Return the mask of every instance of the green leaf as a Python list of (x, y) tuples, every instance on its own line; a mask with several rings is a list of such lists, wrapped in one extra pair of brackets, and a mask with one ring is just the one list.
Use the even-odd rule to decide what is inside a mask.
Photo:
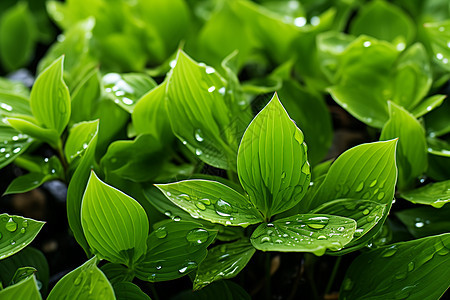
[(424, 237), (438, 234), (447, 233), (450, 226), (450, 220), (448, 217), (450, 213), (450, 206), (446, 205), (438, 209), (430, 206), (422, 206), (400, 211), (395, 214), (406, 227), (411, 234), (416, 238)]
[(32, 116), (31, 111), (30, 104), (28, 99), (22, 96), (11, 93), (3, 92), (0, 91), (0, 117), (13, 117), (17, 116), (21, 117), (28, 116)]
[(442, 105), (436, 109), (427, 114), (424, 119), (426, 126), (427, 134), (431, 137), (436, 137), (444, 135), (450, 132), (450, 122), (448, 122), (448, 116), (450, 113), (450, 101), (446, 98), (442, 103)]
[(427, 138), (428, 148), (428, 153), (435, 155), (447, 157), (450, 157), (450, 145), (447, 141), (435, 138), (429, 137)]
[(81, 206), (81, 222), (86, 239), (93, 252), (106, 259), (114, 263), (122, 263), (129, 266), (135, 263), (146, 251), (147, 246), (145, 242), (148, 235), (149, 225), (145, 211), (137, 201), (111, 186), (103, 183), (92, 170), (83, 198)]
[(417, 189), (405, 191), (399, 195), (403, 198), (413, 203), (418, 204), (430, 205), (436, 208), (440, 208), (450, 201), (450, 180), (442, 181), (443, 182), (432, 183)]
[(58, 144), (60, 143), (59, 139), (59, 135), (57, 131), (53, 129), (47, 129), (35, 124), (35, 123), (24, 119), (14, 118), (6, 118), (7, 123), (12, 127), (25, 135), (47, 143), (55, 149), (58, 148)]
[(438, 95), (434, 95), (422, 100), (415, 108), (411, 110), (411, 112), (414, 116), (414, 117), (418, 118), (426, 114), (432, 110), (438, 107), (443, 103), (446, 98), (446, 95), (442, 95), (436, 94)]
[(200, 180), (187, 180), (168, 184), (160, 184), (156, 185), (164, 194), (168, 199), (194, 217), (204, 219), (214, 223), (219, 223), (224, 225), (245, 226), (258, 223), (262, 221), (262, 217), (258, 211), (250, 201), (246, 197), (227, 186), (216, 181)]
[(409, 113), (406, 110), (392, 102), (388, 102), (389, 104), (390, 118), (383, 128), (380, 136), (380, 140), (386, 140), (394, 138), (398, 138), (399, 142), (397, 154), (398, 168), (399, 168), (398, 185), (399, 189), (404, 189), (412, 185), (416, 178), (422, 174), (427, 169), (427, 145), (425, 135), (425, 131), (419, 122)]
[(415, 35), (415, 26), (409, 15), (408, 15), (398, 7), (385, 1), (377, 0), (364, 5), (351, 24), (350, 29), (350, 33), (356, 36), (363, 34), (369, 35), (379, 39), (387, 40), (397, 46), (399, 50), (403, 50), (407, 44), (411, 42)]
[(194, 222), (175, 221), (169, 221), (159, 227), (148, 236), (147, 243), (147, 252), (144, 258), (136, 267), (136, 275), (139, 279), (152, 282), (157, 282), (175, 279), (185, 275), (197, 268), (199, 264), (203, 261), (207, 254), (206, 248), (213, 242), (216, 236), (216, 231), (209, 230)]
[(333, 251), (338, 251), (351, 241), (356, 229), (356, 222), (348, 218), (337, 216), (318, 214), (300, 214), (277, 220), (272, 223), (263, 223), (254, 231), (250, 239), (252, 244), (256, 249), (264, 251), (299, 252), (310, 252), (320, 256), (324, 254), (327, 248)]
[(450, 49), (448, 46), (448, 42), (450, 39), (450, 20), (449, 19), (440, 22), (428, 23), (424, 24), (425, 31), (430, 41), (434, 56), (434, 61), (436, 62), (443, 68), (448, 72), (450, 69), (450, 62), (449, 64), (450, 56)]
[(31, 143), (33, 141), (29, 137), (20, 133), (14, 129), (8, 126), (4, 125), (0, 123), (0, 143), (3, 143), (0, 147), (0, 169), (4, 167), (13, 161), (25, 151)]
[(397, 177), (397, 170), (395, 160), (395, 153), (397, 140), (389, 140), (391, 141), (369, 143), (360, 145), (352, 148), (340, 155), (332, 165), (325, 178), (324, 182), (314, 196), (311, 202), (309, 209), (313, 209), (332, 200), (346, 198), (368, 200), (383, 204), (391, 203), (394, 195), (395, 185)]
[(115, 298), (113, 288), (106, 277), (97, 266), (97, 257), (94, 257), (89, 260), (79, 267), (69, 273), (59, 280), (48, 296), (47, 300), (72, 299), (102, 299), (107, 300)]
[(96, 121), (91, 122), (83, 122), (75, 124), (70, 130), (70, 132), (64, 147), (64, 152), (66, 159), (69, 164), (75, 159), (83, 154), (86, 150), (90, 142), (94, 137), (97, 132), (97, 127), (98, 125)]
[(28, 3), (24, 2), (19, 2), (7, 10), (2, 12), (2, 17), (0, 20), (0, 56), (2, 64), (6, 70), (12, 71), (24, 66), (30, 61), (33, 56), (33, 54), (36, 42), (36, 31), (33, 16), (28, 7)]
[(297, 204), (305, 194), (310, 181), (310, 168), (307, 158), (307, 149), (302, 132), (289, 117), (276, 94), (275, 94), (268, 104), (261, 110), (248, 127), (241, 141), (238, 154), (238, 173), (241, 184), (249, 195), (251, 201), (263, 214), (266, 219), (276, 214), (287, 210)]
[(16, 284), (8, 287), (0, 291), (0, 298), (7, 300), (23, 299), (32, 300), (41, 300), (42, 298), (39, 292), (35, 276), (32, 275)]
[(28, 99), (30, 93), (28, 87), (25, 86), (22, 82), (8, 79), (6, 78), (0, 78), (0, 92), (2, 93), (13, 94)]
[(134, 277), (134, 274), (132, 270), (124, 266), (124, 265), (112, 263), (106, 263), (100, 268), (101, 270), (106, 276), (111, 284), (113, 285), (119, 282), (131, 281)]
[(56, 179), (58, 176), (55, 174), (49, 175), (51, 174), (38, 173), (32, 172), (25, 175), (20, 176), (14, 179), (11, 183), (6, 190), (3, 195), (22, 193), (27, 192), (34, 189), (38, 187), (49, 180)]
[(340, 291), (340, 299), (404, 299), (408, 298), (415, 299), (439, 299), (450, 284), (450, 233), (406, 242), (399, 243), (379, 248), (362, 254), (354, 260), (347, 272)]
[(35, 274), (37, 282), (43, 283), (40, 289), (42, 295), (46, 295), (49, 278), (49, 267), (46, 259), (42, 252), (34, 248), (30, 247), (26, 247), (14, 255), (0, 261), (0, 280), (3, 284), (3, 287), (10, 282), (11, 282), (15, 274), (17, 268), (24, 267), (32, 267), (37, 270)]
[(231, 281), (227, 280), (223, 280), (221, 281), (215, 282), (199, 291), (195, 291), (189, 290), (182, 292), (173, 298), (173, 300), (208, 300), (212, 299), (221, 300), (233, 300), (237, 299), (244, 300), (250, 300), (251, 296), (239, 285)]
[(137, 73), (127, 73), (123, 74), (113, 73), (108, 73), (102, 77), (102, 84), (107, 98), (109, 98), (126, 111), (132, 113), (137, 101), (145, 94), (156, 86), (157, 84), (152, 78), (145, 74)]
[(46, 128), (55, 130), (60, 135), (68, 123), (70, 116), (71, 109), (70, 104), (70, 96), (69, 91), (63, 79), (63, 61), (64, 57), (62, 56), (54, 62), (39, 75), (35, 82), (31, 91), (30, 100), (30, 104), (32, 112), (37, 121)]
[(194, 282), (194, 290), (200, 289), (216, 281), (235, 277), (248, 263), (255, 252), (255, 248), (250, 244), (248, 240), (239, 240), (235, 242), (219, 245), (210, 249), (206, 258), (199, 266)]
[(88, 132), (93, 134), (91, 140), (88, 142), (87, 147), (83, 152), (79, 164), (72, 177), (69, 183), (67, 193), (67, 212), (68, 222), (76, 240), (83, 248), (88, 256), (90, 255), (89, 247), (83, 232), (81, 221), (81, 206), (83, 194), (89, 178), (91, 169), (93, 168), (95, 161), (95, 154), (98, 137), (99, 121), (95, 121), (82, 123), (79, 126), (79, 130)]
[(35, 268), (31, 267), (19, 267), (14, 274), (12, 279), (10, 285), (14, 285), (14, 284), (18, 283), (23, 280), (34, 274), (37, 270)]
[(205, 162), (213, 166), (224, 169), (235, 169), (235, 163), (238, 137), (224, 135), (232, 120), (224, 98), (226, 91), (226, 83), (220, 75), (212, 68), (197, 64), (181, 50), (177, 54), (176, 64), (167, 82), (167, 97), (166, 106), (174, 134), (194, 153)]
[(130, 282), (120, 282), (113, 284), (114, 291), (116, 299), (119, 300), (151, 300), (149, 296), (144, 293), (138, 286)]
[(83, 121), (87, 121), (93, 119), (94, 112), (96, 107), (100, 99), (101, 92), (100, 87), (100, 77), (98, 69), (94, 69), (88, 74), (85, 77), (80, 83), (73, 91), (71, 95), (71, 122), (75, 123)]
[(13, 216), (5, 213), (0, 215), (0, 233), (1, 237), (0, 242), (0, 260), (8, 257), (18, 252), (24, 248), (32, 242), (43, 226), (45, 222), (38, 221), (31, 219), (18, 216)]

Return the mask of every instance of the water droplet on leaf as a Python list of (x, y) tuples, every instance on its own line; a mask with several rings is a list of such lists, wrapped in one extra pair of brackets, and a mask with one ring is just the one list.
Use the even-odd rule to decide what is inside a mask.
[(199, 229), (194, 229), (188, 232), (188, 233), (186, 236), (186, 240), (191, 243), (196, 244), (201, 244), (207, 241), (209, 236), (209, 234), (207, 230), (198, 228)]
[(16, 222), (12, 219), (14, 218), (9, 218), (9, 219), (6, 224), (5, 227), (8, 231), (12, 232), (16, 231), (18, 226)]

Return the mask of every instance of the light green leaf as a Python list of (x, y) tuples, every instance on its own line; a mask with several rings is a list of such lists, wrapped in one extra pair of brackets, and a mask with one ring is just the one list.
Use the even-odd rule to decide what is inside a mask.
[(69, 164), (75, 159), (83, 154), (88, 147), (89, 143), (97, 132), (97, 127), (98, 125), (96, 121), (91, 122), (83, 122), (75, 124), (70, 130), (70, 132), (64, 147), (64, 151), (66, 159)]
[(93, 115), (96, 107), (100, 99), (100, 77), (98, 69), (94, 69), (88, 74), (84, 78), (73, 91), (71, 95), (71, 122), (75, 123), (83, 121), (87, 121), (93, 119)]
[(137, 73), (126, 73), (122, 74), (114, 73), (108, 73), (102, 77), (102, 83), (106, 96), (126, 111), (132, 113), (137, 101), (145, 94), (156, 86), (157, 84), (152, 78), (145, 74)]
[(21, 136), (29, 136), (36, 139), (47, 143), (55, 149), (58, 148), (59, 140), (59, 136), (58, 132), (54, 129), (47, 129), (35, 124), (35, 123), (24, 119), (14, 118), (6, 118), (6, 121), (10, 126), (24, 134)]
[(21, 95), (17, 95), (12, 93), (2, 92), (0, 90), (0, 117), (14, 117), (16, 116), (21, 117), (28, 116), (32, 116), (31, 111), (29, 100)]
[(431, 206), (422, 206), (404, 210), (395, 213), (396, 217), (405, 225), (408, 230), (415, 238), (419, 238), (438, 234), (447, 233), (450, 226), (450, 220), (448, 217), (450, 213), (450, 205), (446, 205), (438, 209)]
[(391, 203), (393, 199), (397, 177), (397, 171), (395, 159), (395, 153), (397, 140), (389, 140), (391, 141), (369, 143), (359, 145), (348, 150), (339, 156), (330, 168), (323, 183), (315, 194), (311, 203), (309, 209), (313, 209), (332, 200), (346, 198), (368, 200), (383, 204)]
[(63, 79), (63, 61), (64, 57), (62, 56), (54, 62), (39, 75), (34, 84), (30, 96), (30, 104), (32, 112), (37, 121), (46, 128), (55, 130), (60, 135), (68, 123), (70, 116), (71, 109), (70, 104), (70, 96), (69, 91)]
[(9, 215), (5, 213), (0, 215), (0, 233), (1, 237), (0, 242), (0, 260), (8, 257), (18, 252), (24, 248), (32, 242), (43, 226), (45, 222), (38, 221), (31, 219), (18, 216)]
[(0, 291), (0, 299), (11, 300), (21, 299), (34, 300), (41, 300), (42, 298), (39, 292), (35, 276), (32, 275), (16, 284), (8, 287)]
[(356, 36), (363, 34), (369, 35), (379, 39), (386, 40), (398, 46), (399, 50), (403, 50), (407, 44), (411, 42), (415, 35), (415, 25), (409, 16), (398, 7), (385, 1), (377, 0), (364, 5), (351, 24), (350, 29), (350, 33)]
[(226, 129), (230, 126), (231, 118), (224, 97), (226, 90), (226, 83), (223, 79), (213, 68), (200, 65), (195, 62), (181, 50), (177, 54), (176, 64), (167, 82), (167, 97), (166, 106), (174, 134), (194, 153), (205, 162), (213, 166), (224, 169), (235, 169), (235, 163), (238, 137), (225, 135)]
[(31, 276), (37, 271), (35, 268), (31, 267), (19, 267), (14, 274), (12, 279), (10, 285), (13, 285)]
[(90, 256), (90, 252), (89, 247), (83, 232), (81, 221), (81, 206), (83, 194), (90, 175), (90, 172), (94, 165), (95, 161), (95, 152), (98, 138), (99, 120), (95, 121), (82, 123), (79, 125), (79, 129), (93, 134), (92, 139), (88, 142), (88, 146), (82, 153), (79, 164), (72, 177), (69, 183), (67, 193), (67, 210), (68, 222), (76, 240), (83, 248), (88, 256)]
[(427, 168), (427, 145), (425, 135), (425, 131), (419, 122), (409, 113), (406, 110), (392, 102), (388, 102), (389, 104), (390, 118), (383, 128), (380, 136), (380, 140), (386, 140), (394, 138), (398, 138), (399, 142), (397, 154), (398, 166), (399, 169), (398, 184), (399, 189), (404, 189), (412, 185), (416, 178), (422, 174)]
[(438, 63), (441, 67), (448, 71), (450, 70), (450, 62), (449, 64), (450, 56), (450, 49), (449, 45), (450, 37), (450, 19), (438, 22), (424, 24), (425, 30), (431, 43), (431, 47), (433, 51), (434, 55), (434, 61)]
[(81, 222), (86, 239), (93, 252), (106, 259), (114, 263), (122, 263), (129, 266), (135, 263), (146, 251), (147, 246), (145, 242), (148, 235), (149, 225), (145, 211), (137, 201), (111, 186), (103, 183), (92, 170), (83, 198), (81, 206)]
[(29, 10), (27, 2), (17, 2), (17, 4), (13, 5), (7, 10), (2, 12), (2, 17), (0, 20), (0, 56), (2, 64), (6, 70), (12, 71), (24, 66), (32, 59), (37, 37), (36, 34), (35, 24), (32, 13)]
[(428, 148), (428, 153), (435, 155), (447, 157), (450, 157), (450, 145), (447, 141), (435, 138), (429, 137), (427, 138)]
[(164, 194), (168, 199), (194, 217), (204, 219), (214, 223), (237, 226), (246, 226), (258, 223), (262, 221), (262, 216), (250, 201), (246, 197), (227, 186), (216, 181), (200, 180), (187, 180), (168, 184), (160, 184), (156, 185)]
[(185, 275), (197, 268), (199, 264), (203, 261), (207, 254), (206, 248), (214, 241), (217, 232), (209, 230), (194, 222), (174, 221), (170, 221), (155, 229), (149, 236), (147, 240), (147, 252), (144, 258), (136, 267), (136, 275), (139, 279), (152, 282), (157, 282), (175, 279)]
[(320, 256), (324, 254), (327, 249), (334, 251), (338, 251), (351, 241), (356, 229), (356, 222), (348, 218), (337, 216), (318, 214), (300, 214), (277, 220), (272, 223), (263, 223), (254, 231), (250, 239), (252, 244), (256, 249), (264, 251), (299, 252), (310, 252)]
[(248, 240), (240, 240), (235, 242), (219, 245), (212, 248), (208, 251), (208, 255), (198, 268), (196, 276), (194, 280), (194, 290), (200, 289), (216, 281), (235, 277), (248, 263), (255, 252), (255, 248), (250, 244)]
[(134, 271), (121, 264), (109, 263), (107, 263), (100, 267), (101, 270), (106, 276), (111, 284), (113, 285), (119, 282), (131, 281), (134, 277)]
[(0, 146), (0, 169), (4, 167), (13, 161), (25, 151), (31, 143), (33, 141), (28, 136), (21, 134), (17, 131), (9, 126), (0, 123), (0, 143), (2, 143)]
[(55, 179), (59, 176), (55, 174), (48, 174), (31, 172), (25, 175), (20, 176), (14, 179), (11, 183), (6, 190), (3, 195), (22, 193), (27, 192), (34, 189), (38, 187), (49, 180)]
[(403, 198), (413, 203), (419, 204), (430, 205), (436, 208), (440, 208), (450, 201), (450, 180), (442, 181), (443, 182), (432, 183), (417, 189), (405, 191), (399, 195)]
[(151, 300), (149, 296), (142, 291), (138, 286), (130, 282), (119, 282), (114, 284), (113, 283), (114, 292), (117, 300)]
[(307, 158), (307, 149), (302, 132), (289, 117), (276, 93), (265, 108), (256, 116), (248, 127), (241, 141), (238, 154), (238, 173), (241, 184), (249, 195), (251, 201), (262, 213), (266, 219), (276, 214), (287, 210), (297, 204), (305, 194), (310, 181), (310, 168)]
[(0, 261), (0, 280), (4, 287), (11, 282), (15, 274), (17, 268), (24, 267), (32, 267), (37, 270), (35, 274), (36, 278), (38, 282), (42, 283), (40, 290), (43, 295), (46, 295), (49, 277), (49, 267), (46, 259), (42, 252), (36, 249), (29, 246), (20, 251), (14, 255)]
[(444, 234), (395, 244), (379, 248), (362, 254), (354, 260), (347, 272), (340, 291), (340, 299), (407, 299), (439, 299), (450, 284), (450, 234)]
[(95, 256), (76, 269), (72, 271), (59, 280), (48, 296), (47, 300), (72, 299), (93, 299), (106, 300), (115, 299), (113, 288), (106, 277), (97, 266), (98, 258)]
[(443, 103), (446, 98), (446, 95), (443, 95), (437, 94), (424, 99), (413, 109), (412, 108), (411, 112), (414, 116), (414, 117), (418, 118), (426, 114), (432, 110), (438, 107)]
[(28, 87), (25, 86), (22, 82), (8, 79), (6, 78), (0, 78), (0, 92), (3, 93), (12, 94), (23, 97), (28, 99), (30, 93)]

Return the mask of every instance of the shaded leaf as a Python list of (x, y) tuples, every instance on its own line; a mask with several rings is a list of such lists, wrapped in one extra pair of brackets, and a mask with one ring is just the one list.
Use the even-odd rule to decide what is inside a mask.
[(149, 296), (144, 293), (138, 286), (130, 282), (120, 282), (113, 284), (114, 291), (116, 299), (119, 300), (151, 300)]
[(423, 206), (405, 210), (400, 211), (395, 213), (395, 214), (406, 227), (413, 236), (417, 238), (433, 235), (440, 234), (448, 232), (448, 228), (450, 228), (450, 221), (448, 217), (450, 213), (450, 207), (448, 205), (438, 209), (430, 206)]
[(401, 197), (413, 203), (420, 204), (430, 205), (436, 208), (440, 208), (450, 201), (450, 180), (442, 181), (443, 182), (432, 183), (414, 190), (410, 190), (400, 193)]
[(14, 129), (6, 125), (0, 124), (0, 169), (4, 167), (13, 161), (26, 150), (32, 141), (29, 137), (20, 133)]
[(42, 299), (38, 289), (37, 283), (34, 274), (16, 284), (8, 287), (0, 291), (0, 295), (1, 299), (10, 300), (21, 299), (34, 300), (38, 300)]

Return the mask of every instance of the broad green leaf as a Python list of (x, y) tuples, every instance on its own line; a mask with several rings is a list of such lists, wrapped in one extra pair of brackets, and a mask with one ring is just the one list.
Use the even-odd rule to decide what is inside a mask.
[(79, 130), (85, 130), (85, 131), (93, 134), (91, 139), (88, 143), (86, 149), (81, 154), (80, 162), (69, 183), (67, 193), (67, 216), (69, 225), (76, 240), (83, 248), (88, 256), (90, 256), (90, 252), (89, 247), (83, 232), (81, 221), (81, 206), (83, 194), (87, 184), (90, 174), (95, 162), (95, 152), (98, 138), (99, 120), (95, 121), (82, 123), (79, 126)]
[(0, 260), (8, 257), (18, 252), (24, 248), (32, 242), (43, 226), (45, 222), (38, 221), (31, 219), (18, 216), (9, 215), (5, 213), (0, 215)]
[(9, 126), (3, 125), (5, 124), (0, 124), (0, 169), (4, 167), (13, 161), (25, 151), (31, 143), (32, 141), (28, 136), (21, 134), (17, 131)]
[(139, 279), (152, 282), (157, 282), (175, 279), (185, 275), (197, 268), (199, 264), (203, 261), (207, 254), (206, 248), (214, 241), (216, 235), (216, 231), (207, 230), (197, 223), (180, 221), (169, 221), (159, 227), (148, 236), (147, 243), (147, 253), (135, 268), (136, 275)]
[(403, 242), (379, 248), (362, 254), (354, 260), (347, 272), (340, 291), (340, 299), (439, 299), (450, 284), (450, 234), (437, 235), (421, 239)]
[(251, 243), (256, 249), (264, 251), (299, 252), (310, 252), (320, 256), (324, 254), (327, 249), (334, 251), (338, 251), (351, 241), (356, 229), (356, 221), (344, 217), (320, 214), (298, 214), (269, 223), (263, 223), (254, 231), (250, 239)]
[(450, 157), (450, 143), (444, 140), (439, 139), (430, 137), (427, 138), (428, 148), (428, 153), (435, 155), (447, 157)]
[(120, 282), (113, 284), (114, 291), (116, 299), (119, 300), (151, 300), (149, 296), (142, 291), (138, 286), (130, 282)]
[(35, 274), (37, 282), (41, 282), (42, 286), (40, 290), (43, 295), (46, 295), (49, 277), (49, 267), (46, 259), (42, 252), (34, 248), (30, 247), (26, 247), (14, 255), (0, 261), (0, 282), (2, 282), (3, 287), (6, 287), (12, 280), (16, 272), (17, 268), (26, 267), (32, 267), (37, 270)]
[(236, 242), (219, 245), (212, 248), (208, 251), (208, 255), (198, 268), (196, 276), (194, 280), (194, 290), (200, 289), (216, 281), (235, 277), (248, 263), (255, 252), (255, 248), (250, 244), (248, 240), (240, 240)]
[(450, 62), (449, 64), (450, 56), (450, 49), (449, 45), (450, 37), (450, 21), (448, 19), (440, 22), (428, 23), (424, 24), (426, 34), (430, 40), (434, 56), (434, 61), (436, 62), (443, 68), (448, 72), (450, 69)]
[(156, 86), (155, 82), (152, 78), (145, 74), (137, 73), (126, 73), (122, 74), (114, 73), (108, 73), (102, 77), (102, 84), (107, 97), (113, 101), (127, 112), (132, 113), (137, 101), (145, 94)]
[(149, 225), (145, 211), (137, 201), (113, 187), (106, 184), (99, 179), (92, 170), (83, 198), (81, 206), (81, 221), (84, 234), (89, 245), (96, 254), (114, 263), (122, 263), (129, 266), (134, 264), (146, 251), (147, 246), (145, 242), (148, 235)]
[(318, 214), (324, 214), (335, 215), (349, 218), (355, 220), (357, 224), (352, 243), (360, 238), (368, 232), (382, 219), (386, 206), (373, 201), (350, 199), (340, 199), (328, 202), (314, 209), (311, 213)]
[(119, 282), (131, 281), (134, 277), (134, 275), (133, 270), (132, 270), (121, 264), (110, 263), (106, 263), (100, 268), (101, 270), (106, 276), (111, 284), (113, 285)]
[[(366, 36), (360, 36), (351, 43), (341, 55), (335, 78), (337, 84), (327, 89), (336, 102), (356, 118), (370, 126), (381, 128), (388, 119), (388, 110), (386, 98), (386, 89), (389, 83), (389, 78), (385, 75), (390, 73), (399, 54), (397, 50), (390, 44), (386, 42), (377, 40)], [(368, 57), (372, 59), (364, 59)], [(358, 60), (358, 64), (354, 63)]]
[(134, 140), (116, 141), (110, 144), (106, 153), (101, 160), (101, 165), (107, 174), (111, 172), (121, 177), (132, 181), (139, 182), (154, 180), (159, 174), (166, 160), (166, 156), (167, 150), (165, 150), (158, 140), (156, 140), (152, 135), (144, 134), (139, 136)]
[(176, 296), (171, 299), (176, 300), (208, 300), (212, 299), (219, 300), (233, 300), (237, 299), (244, 300), (250, 300), (251, 296), (238, 284), (228, 280), (220, 280), (222, 281), (215, 282), (199, 291), (195, 291), (189, 290), (182, 292)]
[(446, 95), (442, 95), (436, 94), (438, 95), (434, 95), (422, 100), (415, 108), (411, 110), (411, 112), (414, 116), (414, 117), (418, 118), (426, 114), (432, 110), (438, 107), (443, 103), (446, 98)]
[(416, 178), (422, 174), (427, 169), (427, 145), (425, 135), (425, 131), (419, 122), (409, 113), (406, 110), (392, 102), (389, 102), (390, 119), (384, 126), (380, 136), (380, 140), (386, 140), (394, 138), (398, 138), (399, 142), (397, 154), (398, 167), (399, 171), (398, 180), (398, 185), (399, 189), (404, 189), (412, 185)]
[(397, 140), (389, 140), (391, 141), (369, 143), (359, 145), (348, 150), (339, 156), (330, 168), (323, 183), (315, 194), (311, 203), (309, 209), (313, 209), (332, 200), (346, 198), (368, 200), (383, 204), (391, 203), (394, 195), (395, 185), (397, 178), (397, 171), (395, 159), (395, 153)]
[(55, 149), (58, 148), (59, 142), (60, 144), (59, 136), (58, 132), (54, 129), (50, 129), (44, 128), (32, 122), (25, 119), (17, 118), (6, 118), (6, 122), (12, 127), (22, 133), (22, 136), (29, 136), (36, 139), (47, 143)]
[(68, 123), (70, 116), (71, 109), (70, 104), (70, 96), (69, 91), (63, 79), (63, 61), (64, 57), (62, 56), (55, 61), (39, 75), (35, 82), (31, 91), (30, 100), (30, 104), (32, 112), (37, 121), (46, 128), (55, 130), (59, 134), (61, 134)]
[(13, 94), (28, 99), (29, 97), (30, 92), (28, 88), (22, 82), (5, 78), (0, 77), (0, 92), (3, 93)]
[(65, 144), (64, 148), (64, 152), (66, 159), (69, 164), (76, 158), (81, 156), (88, 147), (89, 143), (97, 132), (97, 127), (98, 125), (96, 121), (92, 122), (83, 122), (75, 124), (70, 130), (69, 135)]
[(33, 274), (27, 278), (14, 285), (12, 285), (0, 291), (0, 299), (11, 300), (21, 299), (34, 300), (41, 300), (42, 298), (39, 292), (35, 276)]
[(238, 154), (238, 173), (241, 184), (249, 195), (250, 200), (262, 213), (266, 219), (278, 213), (288, 210), (299, 202), (305, 194), (310, 181), (310, 168), (307, 158), (307, 149), (302, 132), (289, 117), (276, 94), (275, 94), (268, 104), (261, 110), (248, 127), (241, 141)]
[(450, 122), (448, 122), (448, 116), (450, 113), (450, 101), (446, 98), (442, 103), (442, 105), (436, 109), (425, 115), (424, 119), (426, 127), (427, 133), (430, 137), (438, 137), (450, 133)]
[(231, 117), (224, 98), (226, 91), (226, 84), (222, 77), (212, 68), (198, 64), (180, 50), (177, 56), (176, 63), (168, 80), (166, 91), (167, 98), (166, 106), (174, 134), (194, 153), (205, 162), (213, 166), (224, 169), (235, 169), (235, 163), (238, 137), (225, 136), (226, 130), (230, 125)]
[(107, 300), (115, 298), (113, 288), (106, 277), (97, 266), (97, 262), (98, 258), (95, 256), (76, 269), (72, 271), (59, 280), (55, 286), (51, 291), (47, 299), (49, 300), (70, 299), (102, 299)]
[(71, 95), (71, 122), (78, 123), (76, 122), (87, 121), (93, 119), (93, 115), (97, 104), (100, 99), (101, 90), (100, 89), (100, 77), (98, 69), (94, 69), (88, 74), (85, 77), (80, 83), (73, 91)]
[(169, 200), (170, 199), (154, 185), (149, 185), (144, 187), (143, 192), (145, 197), (150, 204), (154, 207), (162, 214), (174, 220), (192, 220), (191, 215), (184, 210), (179, 207)]
[(190, 214), (193, 218), (200, 218), (215, 223), (233, 226), (245, 226), (258, 223), (263, 220), (261, 215), (251, 202), (246, 197), (227, 186), (216, 181), (200, 180), (187, 180), (174, 183), (156, 185), (164, 194), (169, 200)]
[(0, 20), (0, 56), (2, 65), (4, 66), (6, 70), (12, 71), (24, 66), (32, 59), (37, 37), (36, 35), (35, 22), (32, 14), (28, 7), (28, 2), (18, 2), (6, 11), (2, 11), (2, 16)]
[(31, 172), (25, 175), (20, 176), (14, 179), (11, 183), (6, 190), (3, 195), (12, 194), (22, 193), (27, 192), (36, 188), (40, 186), (44, 183), (50, 180), (58, 178), (58, 175), (54, 174), (48, 174)]
[(422, 206), (400, 211), (395, 213), (396, 217), (403, 223), (411, 234), (416, 238), (424, 237), (438, 234), (447, 233), (450, 226), (450, 220), (448, 217), (450, 213), (450, 206), (446, 205), (438, 209), (430, 206)]
[(31, 111), (30, 104), (28, 99), (20, 95), (12, 94), (14, 93), (2, 92), (0, 90), (0, 117), (13, 117), (17, 116), (21, 117), (28, 116), (32, 116)]
[(429, 153), (428, 157), (429, 165), (426, 175), (434, 180), (438, 181), (442, 181), (447, 180), (450, 178), (450, 157), (439, 156), (435, 155)]
[(411, 190), (406, 191), (401, 193), (401, 197), (413, 203), (419, 204), (430, 205), (436, 208), (440, 208), (450, 201), (450, 180), (442, 181), (443, 182), (432, 183), (417, 189)]
[(11, 281), (10, 285), (14, 285), (14, 284), (18, 283), (23, 280), (34, 274), (37, 270), (35, 268), (31, 267), (19, 267), (14, 274), (14, 275)]
[(166, 140), (173, 136), (169, 118), (165, 106), (165, 102), (167, 81), (165, 81), (140, 98), (133, 111), (132, 116), (133, 125), (137, 134), (151, 134), (160, 140)]
[(399, 50), (403, 50), (407, 44), (411, 42), (415, 35), (415, 25), (409, 16), (398, 7), (385, 1), (377, 0), (364, 5), (352, 22), (350, 28), (350, 33), (356, 36), (363, 34), (369, 35), (379, 39), (386, 40), (396, 45)]

